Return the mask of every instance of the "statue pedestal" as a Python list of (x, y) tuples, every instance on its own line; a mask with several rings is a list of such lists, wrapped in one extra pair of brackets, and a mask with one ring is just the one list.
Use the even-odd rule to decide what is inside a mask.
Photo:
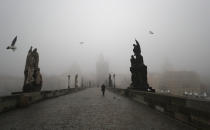
[(31, 92), (40, 91), (42, 86), (40, 85), (36, 85), (32, 83), (33, 84), (27, 84), (23, 86), (23, 92)]

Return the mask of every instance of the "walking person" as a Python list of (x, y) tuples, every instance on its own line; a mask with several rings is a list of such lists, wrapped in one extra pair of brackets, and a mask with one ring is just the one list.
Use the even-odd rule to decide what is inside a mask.
[(105, 86), (106, 85), (102, 84), (101, 89), (103, 96), (105, 95)]

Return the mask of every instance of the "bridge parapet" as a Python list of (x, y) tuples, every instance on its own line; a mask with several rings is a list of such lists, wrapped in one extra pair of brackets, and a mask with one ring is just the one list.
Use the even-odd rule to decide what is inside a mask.
[(37, 102), (43, 100), (60, 96), (75, 92), (85, 89), (86, 88), (72, 88), (68, 89), (52, 90), (48, 91), (32, 92), (26, 93), (18, 92), (11, 94), (13, 95), (0, 97), (0, 113), (14, 109), (20, 107), (24, 107)]
[(113, 89), (108, 89), (116, 93), (127, 96), (132, 99), (138, 102), (146, 105), (157, 110), (166, 114), (174, 118), (183, 122), (191, 125), (199, 129), (210, 129), (210, 102), (209, 100), (201, 99), (197, 99), (172, 95), (161, 94), (157, 93), (153, 93), (141, 91), (138, 91), (130, 89), (125, 89), (111, 88)]

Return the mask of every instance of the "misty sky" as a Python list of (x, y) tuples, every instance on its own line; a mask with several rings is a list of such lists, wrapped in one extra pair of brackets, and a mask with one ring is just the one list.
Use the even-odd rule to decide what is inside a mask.
[[(95, 73), (95, 69), (96, 61), (101, 53), (105, 58), (110, 64), (110, 71), (118, 73), (129, 73), (130, 59), (132, 52), (135, 37), (140, 42), (145, 63), (148, 66), (149, 72), (153, 72), (162, 71), (166, 63), (176, 70), (192, 70), (201, 74), (210, 75), (210, 1), (208, 0), (0, 0), (0, 75), (14, 75), (23, 76), (25, 61), (28, 50), (31, 45), (37, 48), (40, 55), (40, 64), (41, 72), (48, 75), (61, 74), (67, 72), (71, 68), (72, 64), (78, 64), (83, 71)], [(18, 36), (17, 45), (17, 50), (14, 52), (5, 49), (16, 35)], [(151, 30), (156, 34), (150, 35), (147, 31)], [(79, 42), (84, 42), (84, 45), (80, 45)]]

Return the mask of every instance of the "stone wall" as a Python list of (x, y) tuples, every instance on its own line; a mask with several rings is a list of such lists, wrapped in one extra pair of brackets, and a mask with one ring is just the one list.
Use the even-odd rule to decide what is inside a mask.
[(129, 89), (108, 89), (116, 93), (127, 96), (133, 100), (146, 105), (172, 117), (183, 122), (193, 126), (199, 129), (210, 129), (210, 100), (200, 99), (187, 98), (185, 97), (177, 96), (162, 94), (146, 92), (141, 91), (137, 91)]
[(84, 89), (85, 88), (80, 88), (74, 89), (76, 88), (72, 88), (68, 89), (65, 89), (49, 91), (34, 92), (28, 93), (22, 93), (20, 92), (14, 93), (10, 96), (4, 96), (0, 97), (0, 113), (8, 111), (16, 108), (28, 106), (29, 105), (37, 102), (43, 100), (60, 96), (75, 92), (79, 91)]

